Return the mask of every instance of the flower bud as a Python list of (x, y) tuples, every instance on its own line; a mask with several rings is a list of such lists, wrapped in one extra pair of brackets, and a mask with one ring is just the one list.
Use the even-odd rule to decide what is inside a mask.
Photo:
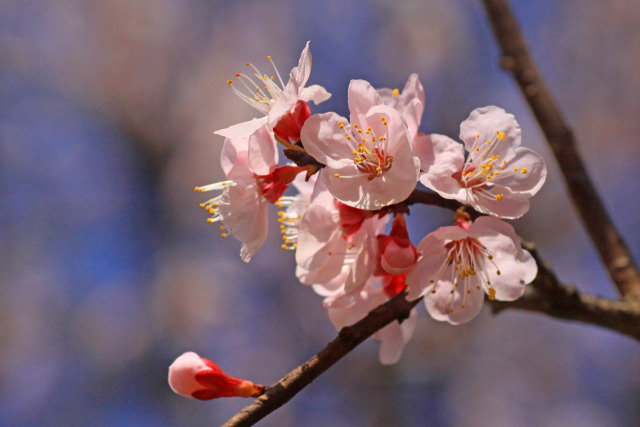
[(265, 391), (265, 386), (252, 383), (251, 381), (235, 378), (227, 375), (214, 363), (209, 360), (199, 357), (195, 352), (186, 352), (176, 359), (169, 368), (168, 381), (171, 388), (174, 392), (183, 396), (203, 400), (209, 400), (221, 397), (257, 397)]

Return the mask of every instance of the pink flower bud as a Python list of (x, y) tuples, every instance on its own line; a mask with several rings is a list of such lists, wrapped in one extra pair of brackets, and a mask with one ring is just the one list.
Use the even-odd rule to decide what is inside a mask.
[(380, 266), (383, 271), (389, 274), (398, 275), (405, 273), (414, 266), (418, 258), (418, 254), (415, 247), (409, 239), (406, 223), (403, 214), (396, 214), (392, 226), (392, 230), (388, 236), (384, 235), (377, 236), (380, 250)]
[(168, 382), (173, 391), (183, 396), (203, 400), (209, 400), (221, 397), (257, 397), (265, 391), (266, 386), (255, 384), (250, 381), (236, 378), (227, 375), (214, 363), (209, 360), (199, 357), (195, 352), (186, 352), (176, 359), (169, 368)]

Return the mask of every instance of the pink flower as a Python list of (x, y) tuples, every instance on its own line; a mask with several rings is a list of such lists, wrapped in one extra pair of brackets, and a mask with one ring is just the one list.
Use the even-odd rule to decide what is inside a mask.
[(261, 120), (254, 120), (236, 125), (221, 131), (220, 134), (226, 137), (221, 157), (222, 168), (228, 180), (200, 187), (196, 187), (196, 191), (206, 192), (213, 191), (222, 191), (222, 194), (212, 198), (201, 205), (212, 215), (207, 221), (211, 223), (222, 221), (221, 236), (226, 237), (230, 234), (243, 244), (241, 250), (241, 258), (247, 263), (266, 240), (268, 229), (268, 204), (277, 202), (289, 184), (304, 168), (289, 166), (277, 167), (278, 155), (273, 137)]
[(369, 83), (363, 80), (352, 80), (349, 88), (348, 99), (351, 116), (350, 122), (334, 113), (329, 113), (314, 115), (307, 119), (301, 131), (302, 142), (307, 152), (326, 167), (321, 171), (322, 179), (333, 196), (344, 204), (360, 209), (374, 210), (403, 201), (413, 191), (418, 180), (420, 165), (419, 159), (413, 156), (408, 133), (401, 113), (392, 107), (383, 104), (379, 95)]
[(186, 352), (176, 359), (169, 368), (168, 381), (171, 388), (174, 392), (183, 396), (203, 400), (208, 400), (223, 397), (257, 397), (264, 392), (266, 386), (255, 384), (251, 381), (235, 378), (227, 375), (214, 363), (209, 360), (199, 357), (195, 352)]
[[(301, 53), (298, 66), (291, 70), (289, 79), (286, 86), (270, 56), (267, 57), (273, 67), (275, 75), (270, 76), (262, 72), (254, 65), (250, 63), (245, 64), (253, 70), (253, 75), (241, 73), (236, 74), (237, 81), (242, 87), (242, 91), (236, 88), (233, 80), (227, 80), (228, 85), (239, 98), (265, 115), (270, 129), (274, 128), (283, 117), (288, 123), (280, 127), (290, 128), (296, 122), (301, 126), (300, 118), (304, 116), (305, 107), (308, 115), (308, 107), (305, 101), (311, 101), (318, 104), (330, 98), (331, 94), (319, 85), (305, 86), (310, 75), (312, 58), (309, 49), (309, 41)], [(282, 136), (282, 132), (276, 132), (277, 136)], [(285, 136), (285, 141), (289, 140)]]
[(487, 106), (473, 111), (467, 120), (462, 123), (460, 137), (464, 142), (464, 147), (469, 154), (465, 160), (463, 147), (446, 136), (436, 134), (420, 137), (419, 146), (415, 151), (421, 160), (423, 170), (419, 181), (445, 198), (454, 199), (474, 207), (479, 212), (507, 219), (519, 218), (529, 210), (529, 198), (536, 194), (546, 180), (546, 166), (541, 157), (531, 150), (521, 147), (521, 129), (514, 116), (497, 107)]
[(423, 295), (427, 310), (434, 319), (455, 324), (465, 323), (477, 315), (482, 307), (485, 293), (492, 299), (510, 301), (518, 299), (524, 292), (524, 285), (531, 282), (537, 275), (537, 266), (534, 259), (527, 251), (523, 250), (512, 226), (493, 217), (480, 217), (472, 225), (459, 218), (455, 226), (442, 227), (426, 236), (417, 247), (420, 257), (415, 268), (408, 272), (406, 280), (409, 290), (408, 299), (415, 299)]

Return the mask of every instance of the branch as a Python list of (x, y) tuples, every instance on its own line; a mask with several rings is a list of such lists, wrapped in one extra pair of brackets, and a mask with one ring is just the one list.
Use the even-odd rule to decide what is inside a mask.
[[(540, 258), (532, 244), (524, 244), (525, 248), (531, 252), (538, 265), (538, 274), (521, 298), (512, 302), (488, 301), (494, 313), (498, 313), (508, 309), (521, 309), (546, 314), (552, 317), (601, 326), (627, 335), (640, 341), (640, 307), (625, 301), (615, 301), (593, 295), (581, 294), (574, 287), (561, 284), (546, 262)], [(292, 371), (277, 383), (267, 389), (265, 393), (225, 423), (223, 427), (242, 426), (251, 426), (287, 402), (300, 391), (374, 333), (394, 320), (402, 321), (408, 317), (411, 310), (421, 299), (410, 302), (406, 301), (403, 292), (372, 311), (364, 318), (352, 326), (343, 328), (335, 339), (316, 355), (300, 366)]]
[(409, 302), (405, 300), (405, 294), (401, 293), (372, 311), (364, 318), (352, 326), (344, 328), (339, 332), (338, 337), (331, 342), (321, 351), (306, 362), (292, 371), (277, 383), (267, 389), (265, 393), (258, 398), (251, 404), (225, 423), (223, 427), (240, 426), (249, 426), (254, 424), (287, 402), (296, 394), (327, 370), (343, 357), (373, 334), (394, 320), (402, 321), (408, 317), (411, 310), (420, 300)]
[(507, 0), (482, 0), (488, 13), (493, 31), (502, 51), (502, 66), (512, 73), (546, 137), (567, 184), (570, 195), (583, 223), (598, 251), (601, 259), (620, 294), (627, 299), (640, 301), (640, 273), (624, 240), (614, 225), (594, 187), (578, 151), (573, 133), (567, 124), (557, 103), (544, 82), (529, 52)]

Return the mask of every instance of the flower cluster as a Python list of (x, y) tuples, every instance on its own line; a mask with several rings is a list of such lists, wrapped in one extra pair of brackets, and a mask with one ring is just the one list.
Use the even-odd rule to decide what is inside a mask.
[[(518, 299), (537, 274), (536, 262), (522, 247), (513, 227), (502, 220), (519, 218), (529, 210), (529, 198), (536, 194), (547, 178), (543, 158), (521, 145), (521, 129), (514, 116), (493, 105), (477, 109), (460, 125), (460, 143), (444, 135), (418, 133), (425, 104), (425, 92), (416, 73), (410, 76), (403, 90), (383, 88), (377, 90), (365, 80), (352, 80), (348, 88), (349, 118), (330, 112), (312, 115), (308, 102), (321, 103), (331, 95), (319, 85), (305, 87), (312, 67), (308, 43), (285, 85), (274, 65), (274, 77), (262, 73), (248, 62), (252, 75), (240, 73), (227, 83), (233, 92), (261, 113), (261, 117), (215, 132), (225, 138), (220, 162), (227, 181), (195, 188), (202, 192), (217, 191), (222, 193), (202, 204), (210, 214), (209, 222), (219, 222), (223, 238), (231, 234), (242, 243), (241, 258), (247, 262), (265, 242), (269, 221), (268, 204), (279, 207), (277, 223), (283, 238), (282, 248), (295, 251), (296, 277), (324, 298), (323, 305), (337, 330), (361, 320), (372, 309), (403, 292), (410, 301), (423, 297), (428, 312), (434, 319), (456, 324), (467, 322), (478, 314), (486, 298), (507, 301)], [(454, 199), (464, 207), (454, 214), (453, 222), (426, 235), (416, 246), (411, 241), (405, 216), (409, 211), (407, 200), (419, 183), (446, 199)], [(373, 336), (380, 344), (380, 361), (388, 365), (397, 362), (417, 323), (416, 310), (403, 322), (394, 321)], [(279, 165), (278, 144), (283, 146), (285, 156), (294, 163)], [(474, 222), (464, 208), (476, 210), (480, 215)], [(292, 194), (283, 195), (290, 183), (297, 190)]]

